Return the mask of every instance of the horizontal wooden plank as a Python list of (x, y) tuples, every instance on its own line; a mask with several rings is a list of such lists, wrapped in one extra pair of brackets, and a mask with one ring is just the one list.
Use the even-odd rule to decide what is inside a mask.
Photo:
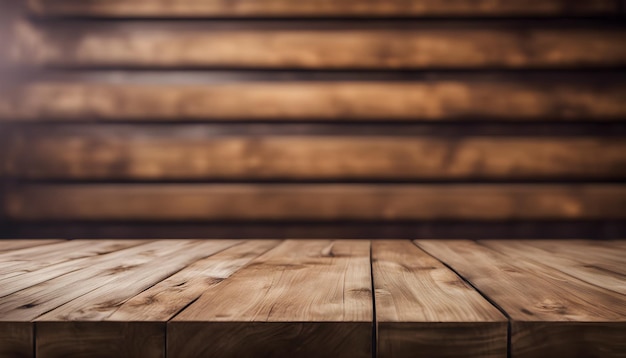
[(254, 82), (211, 84), (147, 84), (91, 82), (68, 82), (58, 81), (18, 85), (0, 90), (0, 120), (93, 121), (125, 120), (140, 121), (220, 120), (227, 121), (255, 120), (274, 121), (288, 120), (339, 121), (366, 120), (432, 121), (447, 120), (618, 120), (626, 118), (626, 86), (623, 82), (608, 81), (601, 85), (580, 82), (470, 81), (448, 81), (399, 82), (378, 81), (364, 82)]
[(361, 240), (310, 240), (306, 241), (288, 240), (256, 259), (218, 286), (206, 291), (203, 295), (168, 323), (167, 340), (168, 356), (175, 358), (192, 356), (215, 357), (235, 356), (240, 357), (285, 357), (289, 356), (310, 357), (371, 357), (373, 323), (370, 265), (370, 242)]
[(33, 179), (112, 180), (188, 180), (225, 179), (246, 180), (270, 179), (307, 180), (346, 179), (385, 179), (398, 180), (421, 179), (477, 179), (626, 178), (626, 142), (625, 138), (503, 137), (457, 137), (453, 138), (363, 136), (214, 136), (207, 132), (198, 132), (197, 128), (182, 128), (156, 133), (142, 127), (127, 128), (123, 133), (108, 126), (91, 126), (84, 130), (54, 128), (36, 133), (14, 131), (9, 138), (6, 169), (8, 176)]
[(622, 219), (565, 220), (519, 219), (520, 220), (488, 221), (333, 221), (325, 222), (315, 221), (276, 221), (252, 222), (246, 221), (214, 222), (210, 221), (181, 223), (165, 221), (157, 222), (122, 222), (100, 221), (95, 222), (41, 221), (14, 221), (4, 234), (16, 237), (49, 237), (50, 233), (70, 237), (81, 237), (93, 239), (126, 238), (130, 237), (147, 238), (180, 238), (261, 239), (293, 238), (312, 239), (327, 237), (374, 239), (412, 239), (416, 237), (427, 239), (464, 239), (468, 237), (479, 239), (541, 239), (547, 237), (554, 238), (558, 241), (575, 237), (586, 237), (596, 241), (626, 237), (626, 222)]
[(557, 28), (495, 26), (489, 27), (465, 26), (461, 25), (444, 28), (435, 26), (367, 28), (333, 27), (323, 24), (295, 29), (292, 24), (267, 26), (262, 24), (246, 29), (237, 28), (237, 24), (227, 25), (197, 23), (163, 22), (159, 23), (131, 22), (93, 25), (85, 22), (34, 25), (26, 22), (17, 24), (11, 55), (14, 63), (22, 65), (40, 65), (70, 67), (164, 67), (337, 69), (522, 68), (569, 68), (619, 66), (626, 64), (626, 33), (621, 29), (599, 27)]
[(322, 16), (328, 17), (341, 16), (366, 16), (371, 17), (404, 16), (496, 16), (553, 15), (576, 14), (585, 15), (619, 12), (619, 2), (615, 0), (597, 0), (591, 1), (565, 0), (459, 0), (442, 2), (437, 0), (318, 0), (300, 1), (278, 0), (242, 0), (232, 3), (219, 1), (183, 0), (170, 1), (162, 0), (110, 0), (106, 1), (88, 0), (28, 0), (29, 11), (39, 15), (52, 16), (144, 17), (278, 17), (301, 16), (307, 17)]
[(372, 271), (375, 294), (378, 357), (414, 357), (416, 352), (429, 357), (458, 357), (461, 351), (465, 357), (505, 357), (507, 350), (507, 319), (475, 290), (444, 265), (415, 246), (410, 241), (388, 240), (372, 241)]
[(575, 278), (540, 262), (507, 255), (470, 241), (438, 241), (418, 240), (416, 244), (446, 264), (470, 282), (479, 290), (507, 313), (511, 320), (511, 357), (544, 357), (556, 355), (563, 357), (622, 357), (626, 348), (626, 344), (618, 338), (626, 333), (626, 296), (597, 286)]
[(326, 221), (349, 220), (435, 220), (442, 219), (459, 220), (596, 219), (600, 220), (623, 219), (626, 214), (626, 187), (621, 185), (513, 185), (509, 184), (429, 185), (360, 185), (262, 184), (258, 185), (232, 184), (139, 185), (135, 184), (33, 184), (14, 187), (7, 194), (4, 204), (8, 217), (13, 220), (88, 220), (136, 221), (279, 220), (315, 220)]

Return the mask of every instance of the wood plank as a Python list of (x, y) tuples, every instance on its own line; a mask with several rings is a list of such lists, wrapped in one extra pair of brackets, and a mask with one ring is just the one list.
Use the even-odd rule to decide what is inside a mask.
[(372, 302), (369, 254), (370, 246), (368, 241), (347, 240), (343, 241), (320, 240), (306, 241), (289, 240), (263, 255), (216, 287), (207, 291), (197, 300), (168, 323), (167, 345), (169, 357), (186, 357), (190, 356), (217, 357), (231, 356), (244, 357), (284, 357), (288, 356), (309, 357), (372, 357)]
[(396, 16), (525, 16), (545, 16), (571, 14), (589, 15), (620, 12), (618, 1), (610, 0), (579, 1), (575, 0), (458, 0), (454, 1), (422, 0), (337, 0), (333, 1), (325, 0), (296, 1), (280, 0), (241, 0), (234, 3), (215, 1), (181, 0), (172, 1), (158, 0), (142, 0), (138, 1), (120, 0), (97, 1), (91, 0), (28, 0), (28, 8), (35, 14), (47, 16), (148, 17), (284, 17), (301, 16), (305, 17), (322, 16), (328, 17), (355, 16), (381, 17)]
[(100, 286), (37, 318), (36, 355), (47, 357), (67, 357), (75, 353), (78, 346), (82, 356), (99, 357), (156, 357), (164, 357), (165, 327), (164, 322), (139, 322), (108, 324), (102, 322), (112, 315), (124, 302), (156, 284), (199, 259), (207, 257), (241, 242), (234, 240), (181, 240), (178, 250), (140, 265), (132, 265), (133, 256), (124, 261), (124, 267), (114, 274), (115, 280), (99, 277), (90, 278), (90, 282), (104, 281)]
[(4, 239), (0, 241), (0, 253), (3, 253), (9, 251), (39, 246), (42, 246), (57, 243), (64, 242), (64, 240), (58, 239)]
[(626, 296), (588, 283), (541, 264), (526, 260), (517, 260), (486, 247), (470, 241), (439, 241), (417, 240), (418, 246), (448, 265), (504, 310), (511, 319), (511, 356), (516, 357), (558, 356), (563, 357), (621, 357), (626, 350), (626, 344), (620, 337), (626, 336)]
[(88, 82), (69, 82), (51, 81), (18, 85), (3, 90), (0, 94), (0, 119), (7, 121), (57, 120), (68, 121), (108, 121), (112, 120), (147, 121), (215, 120), (220, 121), (262, 120), (267, 121), (294, 120), (324, 121), (385, 120), (409, 121), (482, 120), (622, 120), (626, 115), (626, 85), (609, 80), (600, 85), (581, 82), (469, 81), (446, 81), (397, 82), (376, 81), (362, 82), (252, 82), (212, 84), (159, 84)]
[(420, 250), (409, 241), (389, 240), (372, 241), (372, 271), (375, 293), (378, 357), (414, 357), (417, 351), (421, 356), (436, 357), (458, 357), (461, 351), (464, 357), (507, 357), (507, 335), (508, 323), (506, 317), (502, 314), (469, 285), (438, 261)]
[(0, 263), (0, 269), (3, 273), (0, 279), (0, 298), (13, 293), (88, 266), (92, 263), (95, 257), (147, 243), (149, 240), (126, 240), (76, 240), (77, 245), (63, 245), (57, 249), (50, 247), (50, 251), (46, 254), (40, 255), (25, 254), (20, 257), (11, 257), (18, 262), (12, 264)]
[(457, 137), (451, 138), (380, 136), (216, 136), (207, 131), (203, 132), (194, 127), (155, 132), (143, 127), (135, 127), (120, 129), (108, 126), (91, 126), (77, 130), (73, 127), (64, 127), (33, 133), (28, 130), (15, 132), (9, 139), (9, 158), (6, 165), (8, 175), (20, 178), (38, 179), (107, 180), (184, 180), (229, 179), (244, 180), (267, 179), (309, 180), (332, 179), (389, 179), (393, 180), (426, 179), (450, 180), (475, 179), (626, 178), (626, 142), (624, 138), (510, 137)]
[(197, 22), (131, 22), (95, 26), (90, 22), (65, 22), (40, 25), (22, 22), (15, 27), (16, 40), (12, 44), (11, 59), (15, 64), (72, 67), (171, 67), (338, 69), (521, 68), (556, 68), (607, 67), (623, 66), (626, 62), (626, 37), (623, 29), (602, 27), (563, 28), (559, 27), (514, 27), (502, 25), (494, 27), (459, 24), (445, 28), (425, 25), (415, 27), (395, 25), (380, 28), (344, 27), (330, 28), (327, 23), (311, 24), (298, 28), (290, 24), (260, 24), (244, 26), (238, 23), (216, 24)]
[[(562, 252), (550, 252), (534, 245), (534, 240), (524, 241), (508, 241), (486, 240), (479, 243), (518, 260), (528, 260), (551, 267), (573, 277), (586, 282), (621, 294), (626, 296), (626, 249), (617, 247), (613, 248), (617, 255), (621, 255), (622, 259), (621, 265), (611, 265), (611, 262), (604, 262), (601, 256), (596, 256), (592, 251), (584, 251), (580, 252), (586, 257), (575, 257)], [(560, 246), (568, 246), (568, 242), (563, 242)]]
[(453, 220), (580, 219), (623, 219), (626, 214), (626, 187), (617, 184), (589, 185), (458, 184), (452, 185), (425, 184), (421, 185), (406, 184), (384, 185), (354, 184), (165, 184), (34, 184), (15, 187), (8, 192), (4, 205), (9, 218), (16, 221), (33, 220), (53, 220), (169, 221), (262, 220), (428, 220), (449, 219)]

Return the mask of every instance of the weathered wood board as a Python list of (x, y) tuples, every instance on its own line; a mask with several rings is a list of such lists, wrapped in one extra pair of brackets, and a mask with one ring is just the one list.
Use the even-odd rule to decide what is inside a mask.
[(308, 241), (289, 240), (255, 260), (216, 287), (206, 291), (201, 297), (168, 323), (168, 356), (175, 357), (201, 356), (208, 357), (236, 356), (241, 357), (284, 357), (288, 356), (309, 357), (333, 356), (338, 357), (372, 357), (372, 323), (373, 315), (370, 268), (370, 242), (357, 240), (351, 241), (314, 240)]
[(420, 250), (409, 241), (389, 240), (372, 241), (372, 270), (375, 293), (377, 336), (377, 356), (383, 358), (398, 357), (414, 357), (418, 351), (420, 356), (435, 357), (507, 357), (507, 318), (503, 315), (459, 276), (434, 258)]

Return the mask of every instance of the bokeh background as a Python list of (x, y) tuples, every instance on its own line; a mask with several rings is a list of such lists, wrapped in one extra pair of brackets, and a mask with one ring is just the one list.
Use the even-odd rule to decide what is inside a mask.
[(623, 238), (626, 231), (626, 125), (626, 26), (623, 0), (574, 1), (570, 0), (240, 0), (236, 1), (198, 0), (3, 0), (1, 4), (0, 153), (2, 180), (0, 213), (3, 237), (44, 237), (77, 238), (101, 237), (444, 238)]

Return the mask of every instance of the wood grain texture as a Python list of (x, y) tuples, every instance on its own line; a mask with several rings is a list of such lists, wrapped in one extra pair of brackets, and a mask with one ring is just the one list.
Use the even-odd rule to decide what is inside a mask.
[(598, 0), (590, 1), (568, 0), (457, 0), (444, 2), (436, 0), (342, 0), (336, 1), (324, 0), (300, 1), (278, 0), (245, 0), (232, 3), (212, 0), (178, 0), (174, 1), (156, 0), (111, 0), (107, 1), (87, 0), (28, 0), (29, 11), (39, 15), (51, 16), (144, 17), (306, 17), (365, 16), (369, 17), (406, 16), (520, 16), (528, 15), (543, 16), (578, 14), (584, 15), (614, 13), (619, 12), (619, 5), (617, 0)]
[[(192, 249), (198, 253), (183, 252), (181, 256), (191, 257), (199, 255), (209, 256), (194, 262), (177, 272), (139, 293), (147, 281), (142, 281), (142, 275), (162, 276), (173, 259), (166, 263), (157, 262), (158, 268), (147, 266), (138, 272), (129, 268), (129, 275), (126, 279), (119, 277), (117, 283), (113, 283), (107, 287), (103, 286), (41, 317), (37, 322), (37, 355), (48, 357), (165, 357), (165, 322), (196, 299), (206, 290), (216, 285), (253, 259), (277, 244), (278, 240), (264, 240), (244, 242), (229, 240), (213, 240)], [(65, 321), (66, 313), (71, 312), (71, 321)]]
[(173, 275), (126, 301), (115, 310), (116, 311), (106, 319), (112, 321), (167, 321), (207, 291), (212, 289), (254, 259), (280, 243), (278, 240), (254, 240), (242, 243), (226, 249), (204, 259), (199, 260)]
[(458, 357), (460, 352), (466, 357), (506, 357), (507, 347), (507, 319), (493, 306), (469, 285), (438, 261), (413, 245), (410, 241), (386, 240), (372, 241), (372, 270), (375, 294), (378, 357), (414, 357), (416, 352), (429, 357)]
[(353, 184), (260, 184), (256, 185), (238, 184), (191, 184), (179, 185), (157, 184), (152, 185), (116, 184), (33, 184), (16, 187), (7, 193), (5, 208), (9, 218), (16, 221), (33, 220), (191, 221), (232, 220), (428, 220), (446, 219), (469, 220), (560, 219), (621, 219), (626, 215), (626, 189), (620, 185), (523, 185), (519, 184), (415, 185), (407, 184), (385, 185)]
[(623, 138), (501, 137), (457, 137), (453, 138), (362, 136), (217, 136), (191, 128), (174, 129), (157, 133), (143, 127), (133, 127), (120, 130), (106, 126), (89, 126), (86, 130), (64, 127), (34, 133), (16, 130), (9, 140), (7, 174), (13, 177), (33, 179), (110, 180), (254, 180), (259, 179), (310, 180), (349, 179), (403, 180), (414, 179), (444, 180), (475, 179), (626, 178), (626, 142)]
[(120, 25), (95, 26), (88, 23), (66, 21), (61, 24), (48, 24), (36, 25), (24, 22), (17, 24), (15, 29), (16, 37), (10, 52), (12, 61), (17, 64), (71, 67), (109, 66), (170, 68), (175, 67), (333, 69), (522, 68), (566, 68), (623, 66), (626, 62), (626, 43), (624, 30), (598, 27), (577, 28), (501, 27), (452, 26), (448, 28), (421, 26), (415, 28), (395, 26), (375, 29), (351, 28), (329, 28), (323, 24), (294, 28), (286, 25), (258, 26), (248, 29), (238, 29), (236, 22), (231, 26), (207, 25), (196, 23), (165, 22), (157, 23), (127, 22)]
[(202, 356), (207, 357), (235, 356), (242, 357), (283, 357), (288, 356), (311, 357), (329, 356), (342, 357), (370, 357), (372, 344), (372, 300), (369, 255), (370, 245), (368, 241), (341, 241), (323, 240), (303, 241), (289, 240), (255, 260), (215, 288), (207, 291), (197, 300), (168, 323), (168, 355), (172, 357)]
[(578, 82), (470, 81), (448, 81), (400, 82), (252, 82), (197, 85), (191, 84), (149, 84), (129, 83), (119, 84), (99, 82), (47, 82), (18, 85), (4, 89), (0, 97), (0, 118), (4, 121), (110, 121), (114, 120), (147, 121), (198, 121), (205, 120), (228, 121), (256, 120), (273, 121), (326, 121), (333, 120), (347, 122), (358, 120), (436, 121), (457, 120), (467, 121), (486, 120), (510, 121), (515, 120), (620, 120), (626, 117), (626, 86), (619, 82), (608, 81), (601, 85)]
[(57, 239), (10, 239), (6, 240), (0, 240), (0, 253), (27, 248), (46, 245), (63, 242), (63, 240)]
[(123, 266), (117, 270), (115, 283), (105, 279), (102, 285), (52, 310), (37, 318), (37, 321), (53, 322), (78, 321), (96, 321), (105, 320), (116, 311), (121, 304), (151, 287), (198, 260), (205, 258), (239, 243), (237, 240), (185, 240), (172, 243), (165, 249), (161, 249), (161, 256), (145, 263), (133, 264), (132, 259), (123, 262)]
[(43, 246), (28, 247), (13, 251), (0, 253), (0, 266), (4, 278), (31, 272), (45, 267), (78, 259), (104, 254), (148, 242), (147, 240), (112, 240), (95, 242), (87, 240), (60, 240), (58, 242)]
[(615, 272), (620, 274), (626, 276), (626, 256), (623, 254), (626, 249), (626, 244), (624, 240), (568, 240), (566, 246), (557, 240), (533, 240), (528, 244), (550, 253), (553, 257), (557, 255), (569, 258), (581, 262), (585, 262), (589, 269), (597, 269), (601, 271), (610, 272)]
[[(94, 257), (74, 271), (13, 293), (4, 297), (0, 301), (0, 321), (10, 322), (15, 321), (30, 321), (58, 307), (107, 284), (115, 284), (117, 278), (128, 277), (128, 269), (140, 270), (146, 266), (152, 265), (159, 259), (166, 259), (181, 254), (185, 249), (198, 246), (198, 241), (161, 240), (133, 247)], [(74, 312), (68, 318), (74, 315), (80, 315), (82, 312)]]
[(468, 241), (438, 241), (418, 240), (417, 245), (451, 267), (507, 313), (511, 320), (511, 351), (513, 357), (526, 357), (549, 356), (556, 352), (563, 357), (622, 357), (626, 347), (622, 341), (614, 338), (626, 334), (626, 296), (582, 281), (542, 264), (526, 260), (517, 260), (479, 244)]
[[(82, 357), (87, 356), (133, 358), (138, 356), (147, 357), (165, 357), (165, 323), (156, 321), (148, 322), (121, 322), (97, 324), (111, 316), (124, 302), (156, 284), (194, 262), (239, 243), (235, 240), (181, 240), (175, 243), (169, 242), (167, 248), (161, 248), (152, 260), (145, 262), (135, 257), (127, 257), (119, 267), (109, 270), (109, 276), (96, 275), (89, 282), (100, 284), (88, 292), (42, 315), (37, 318), (36, 349), (38, 355), (45, 357)], [(107, 261), (107, 266), (113, 262)]]
[[(596, 286), (604, 288), (621, 294), (626, 296), (626, 248), (613, 248), (616, 254), (622, 257), (621, 262), (604, 261), (602, 256), (597, 256), (591, 251), (581, 248), (580, 252), (581, 256), (571, 255), (561, 251), (553, 252), (542, 249), (540, 243), (539, 247), (534, 246), (534, 241), (506, 241), (488, 240), (479, 242), (516, 260), (531, 261), (545, 265), (560, 271), (566, 274)], [(593, 243), (589, 242), (589, 247), (593, 248)], [(569, 246), (569, 242), (560, 246)]]
[(109, 240), (103, 241), (80, 240), (65, 242), (60, 245), (47, 245), (43, 251), (19, 250), (10, 255), (0, 256), (0, 271), (2, 275), (0, 279), (0, 298), (10, 294), (46, 281), (53, 278), (75, 271), (89, 264), (94, 257), (136, 246), (149, 242), (145, 240)]

